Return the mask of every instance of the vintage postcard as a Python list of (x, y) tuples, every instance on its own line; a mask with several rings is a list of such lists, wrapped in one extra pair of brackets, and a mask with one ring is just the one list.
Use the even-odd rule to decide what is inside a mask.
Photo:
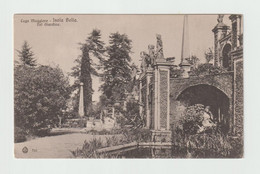
[(244, 153), (244, 137), (243, 124), (244, 120), (243, 101), (243, 14), (185, 15), (108, 15), (44, 14), (15, 14), (14, 19), (14, 154), (16, 158), (242, 158)]

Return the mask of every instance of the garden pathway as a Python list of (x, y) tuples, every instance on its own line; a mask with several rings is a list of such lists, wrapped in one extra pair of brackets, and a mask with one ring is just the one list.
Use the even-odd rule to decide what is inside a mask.
[[(69, 151), (74, 150), (78, 149), (76, 148), (81, 148), (85, 140), (88, 141), (92, 139), (94, 138), (92, 137), (98, 138), (102, 138), (100, 139), (104, 140), (106, 136), (110, 136), (108, 135), (93, 135), (82, 133), (71, 133), (73, 134), (69, 134), (53, 136), (38, 138), (28, 141), (20, 143), (15, 143), (14, 145), (14, 149), (15, 157), (18, 158), (73, 158), (73, 154)], [(24, 147), (27, 147), (28, 151), (27, 153), (24, 153), (23, 150)]]

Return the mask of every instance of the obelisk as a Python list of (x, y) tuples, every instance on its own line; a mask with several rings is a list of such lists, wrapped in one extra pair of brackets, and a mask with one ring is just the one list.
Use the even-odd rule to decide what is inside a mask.
[(83, 93), (83, 84), (81, 81), (80, 85), (80, 89), (79, 104), (79, 108), (78, 113), (81, 118), (84, 116), (84, 108)]
[(184, 15), (183, 29), (182, 42), (181, 59), (180, 67), (184, 70), (183, 75), (182, 75), (184, 78), (189, 77), (188, 73), (190, 70), (190, 66), (191, 66), (187, 60), (185, 59), (190, 58), (190, 54), (189, 41), (189, 35), (188, 20), (188, 16), (186, 15)]

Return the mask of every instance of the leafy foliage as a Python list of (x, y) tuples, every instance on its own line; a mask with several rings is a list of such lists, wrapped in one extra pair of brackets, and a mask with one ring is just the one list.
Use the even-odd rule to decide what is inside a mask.
[(121, 111), (123, 117), (117, 119), (117, 120), (121, 125), (122, 126), (131, 126), (133, 128), (139, 128), (144, 126), (144, 120), (139, 113), (139, 107), (140, 107), (138, 102), (134, 100), (131, 100), (126, 103), (126, 109)]
[(183, 69), (178, 69), (171, 67), (170, 70), (170, 77), (173, 78), (177, 78), (181, 77), (184, 71)]
[(103, 147), (103, 144), (101, 139), (99, 138), (100, 139), (93, 138), (93, 139), (89, 141), (90, 142), (85, 141), (81, 149), (77, 148), (76, 150), (70, 152), (75, 156), (73, 157), (81, 157), (90, 158), (94, 158), (98, 157), (96, 155), (96, 150), (99, 148)]
[(232, 149), (230, 151), (230, 156), (232, 157), (241, 158), (243, 157), (244, 149), (244, 140), (243, 136), (239, 135), (238, 137), (229, 137), (228, 140), (230, 143), (232, 147)]
[(26, 133), (23, 129), (22, 129), (18, 127), (15, 127), (14, 132), (15, 132), (14, 137), (14, 142), (17, 143), (21, 142), (26, 141), (26, 135), (25, 137)]
[(117, 156), (106, 153), (98, 153), (97, 150), (101, 148), (114, 146), (121, 145), (127, 143), (126, 139), (122, 138), (124, 137), (114, 136), (109, 136), (103, 141), (102, 142), (101, 138), (94, 138), (88, 142), (86, 140), (84, 143), (82, 147), (83, 148), (78, 148), (75, 150), (70, 152), (72, 153), (74, 157), (79, 158), (114, 158)]
[(15, 118), (15, 125), (23, 130), (27, 133), (36, 134), (48, 131), (48, 129), (52, 127), (58, 123), (58, 116), (62, 116), (63, 114), (62, 110), (66, 110), (66, 102), (69, 97), (70, 93), (70, 88), (68, 78), (64, 76), (64, 75), (60, 68), (56, 67), (44, 66), (40, 66), (36, 68), (21, 65), (14, 68), (14, 102), (15, 108), (14, 112)]
[(35, 65), (36, 67), (36, 59), (34, 58), (34, 54), (31, 50), (31, 48), (27, 42), (28, 41), (24, 41), (24, 43), (22, 47), (21, 51), (17, 50), (18, 54), (18, 56), (20, 59), (22, 65), (26, 65), (34, 67)]
[[(148, 129), (144, 129), (138, 128), (136, 129), (120, 129), (108, 131), (104, 131), (104, 130), (98, 132), (96, 131), (90, 131), (94, 134), (102, 135), (106, 134), (107, 135), (111, 135), (113, 136), (107, 136), (105, 140), (103, 141), (100, 139), (94, 138), (88, 142), (86, 140), (84, 143), (82, 147), (83, 148), (78, 148), (75, 150), (70, 152), (75, 156), (73, 157), (88, 158), (115, 158), (118, 156), (116, 155), (112, 155), (108, 153), (97, 153), (97, 150), (101, 148), (114, 146), (128, 144), (126, 143), (137, 142), (150, 142), (151, 140), (151, 131)], [(113, 135), (111, 134), (122, 134), (120, 135)]]
[[(104, 54), (106, 50), (104, 46), (104, 42), (102, 41), (101, 40), (101, 31), (97, 29), (94, 29), (89, 36), (86, 41), (86, 44), (91, 54), (93, 54), (94, 57), (98, 58), (99, 61), (103, 62), (104, 58), (103, 59), (103, 54)], [(93, 65), (93, 62), (92, 63)]]
[(179, 131), (176, 132), (172, 134), (175, 136), (175, 140), (173, 143), (175, 146), (175, 148), (180, 148), (177, 150), (183, 150), (190, 153), (190, 157), (195, 158), (241, 158), (243, 155), (243, 143), (242, 138), (238, 138), (218, 133), (196, 134), (190, 135), (184, 134)]
[(181, 149), (178, 150), (184, 149), (189, 153), (189, 157), (198, 158), (238, 158), (243, 156), (243, 137), (233, 137), (227, 134), (225, 134), (218, 130), (216, 126), (211, 127), (207, 130), (201, 133), (198, 133), (199, 127), (202, 123), (204, 110), (204, 106), (199, 104), (191, 106), (186, 109), (183, 115), (183, 117), (180, 121), (181, 126), (177, 127), (172, 130), (173, 138), (173, 143), (176, 147)]
[(129, 81), (131, 81), (131, 67), (129, 64), (131, 60), (130, 54), (131, 52), (131, 43), (132, 41), (126, 36), (128, 35), (116, 33), (112, 33), (110, 36), (109, 44), (111, 44), (107, 47), (108, 59), (104, 61), (104, 73), (102, 79), (104, 83), (101, 87), (101, 89), (104, 95), (110, 100), (111, 104), (113, 104), (122, 100), (125, 99), (126, 95), (125, 95)]
[(227, 70), (225, 68), (221, 67), (215, 66), (209, 63), (207, 63), (203, 64), (197, 65), (199, 66), (191, 71), (191, 75), (197, 76), (202, 75), (214, 75), (227, 72)]
[(195, 104), (197, 105), (190, 106), (186, 109), (180, 122), (183, 128), (184, 133), (187, 134), (196, 134), (198, 132), (199, 128), (202, 124), (203, 119), (204, 107), (204, 106), (200, 104)]
[(135, 129), (131, 131), (130, 132), (128, 135), (129, 138), (127, 139), (131, 139), (129, 141), (131, 140), (132, 143), (133, 141), (140, 142), (151, 142), (151, 131), (148, 129), (139, 128)]

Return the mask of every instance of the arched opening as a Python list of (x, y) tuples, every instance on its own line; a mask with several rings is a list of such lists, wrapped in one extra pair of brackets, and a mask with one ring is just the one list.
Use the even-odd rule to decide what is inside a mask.
[(183, 91), (181, 93), (177, 98), (177, 99), (182, 105), (186, 107), (197, 104), (201, 104), (205, 106), (209, 106), (215, 122), (217, 124), (222, 128), (223, 132), (227, 133), (229, 130), (229, 124), (230, 120), (229, 111), (229, 99), (226, 94), (217, 88), (213, 86), (202, 84), (203, 85), (198, 85), (189, 87)]
[(231, 69), (231, 46), (230, 44), (226, 44), (223, 49), (222, 53), (223, 59), (223, 64), (222, 62), (223, 67), (230, 71)]

